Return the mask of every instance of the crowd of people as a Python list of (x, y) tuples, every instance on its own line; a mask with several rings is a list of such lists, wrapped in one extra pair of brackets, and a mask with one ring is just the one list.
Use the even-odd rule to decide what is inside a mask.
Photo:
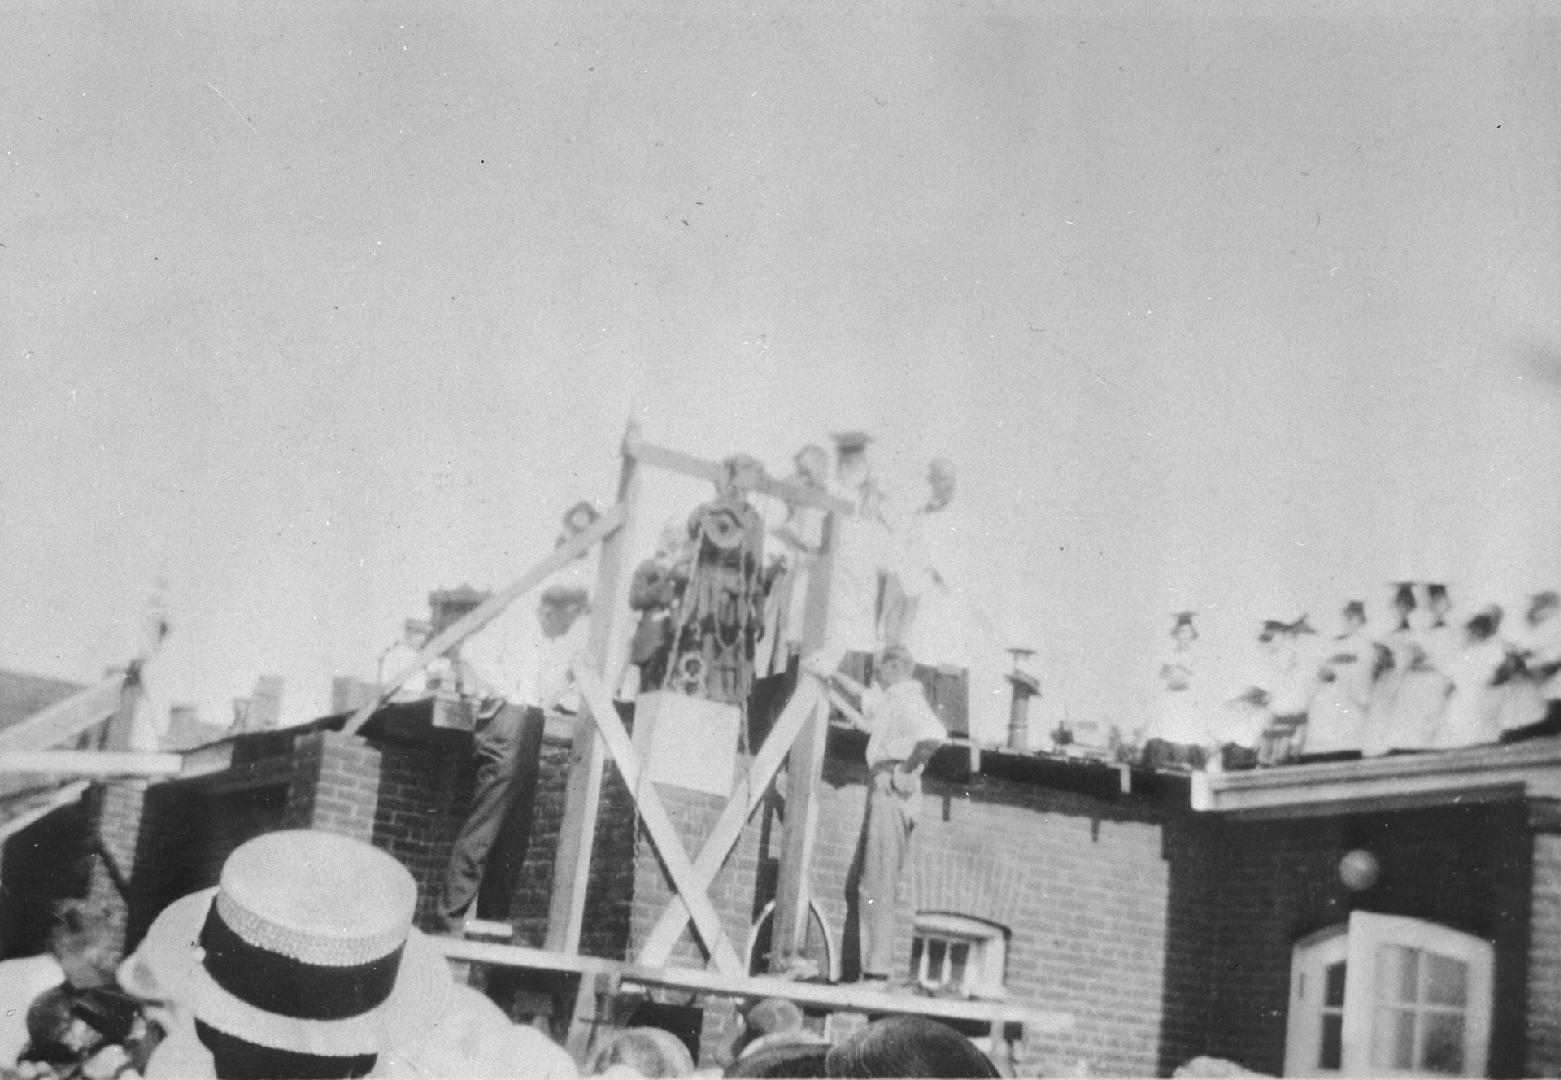
[(759, 1001), (742, 1016), (742, 1028), (721, 1063), (696, 1067), (692, 1049), (666, 1029), (635, 1027), (604, 1031), (582, 1069), (546, 1032), (515, 1022), (479, 991), (454, 981), (444, 956), (413, 925), (417, 889), (410, 873), (389, 854), (356, 840), (317, 830), (268, 833), (237, 847), (222, 866), (219, 885), (180, 898), (163, 909), (130, 956), (120, 959), (112, 953), (106, 919), (68, 906), (47, 955), (0, 960), (0, 1076), (7, 1080), (156, 1080), (384, 1077), (426, 1080), (434, 1078), (713, 1077), (980, 1077), (999, 1073), (969, 1039), (937, 1021), (905, 1014), (877, 1020), (832, 1044), (809, 1026), (798, 1006), (782, 997)]
[(1156, 713), (1131, 754), (1152, 767), (1226, 770), (1446, 749), (1515, 741), (1561, 733), (1561, 595), (1549, 590), (1532, 594), (1520, 621), (1509, 619), (1495, 603), (1459, 610), (1446, 583), (1401, 581), (1392, 587), (1387, 626), (1370, 627), (1364, 601), (1352, 598), (1342, 606), (1337, 633), (1318, 633), (1305, 614), (1285, 611), (1263, 621), (1255, 638), (1256, 653), (1248, 675), (1220, 680), (1200, 648), (1196, 612), (1177, 612), (1169, 634), (1170, 644), (1157, 663)]

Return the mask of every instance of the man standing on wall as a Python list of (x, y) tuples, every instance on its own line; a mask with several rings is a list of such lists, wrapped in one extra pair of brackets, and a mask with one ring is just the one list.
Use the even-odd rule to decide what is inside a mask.
[(571, 660), (586, 648), (589, 622), (579, 617), (589, 609), (587, 592), (577, 587), (556, 584), (543, 592), (537, 613), (537, 633), (523, 647), (508, 682), (512, 688), (509, 700), (490, 710), (475, 734), (476, 775), (470, 811), (453, 847), (439, 909), (449, 930), (460, 933), (475, 901), (477, 917), (507, 921), (516, 875), (528, 850), (545, 717), (550, 712), (573, 716), (579, 709), (580, 697), (569, 673)]
[(878, 657), (875, 674), (879, 687), (870, 689), (833, 670), (827, 660), (816, 657), (809, 660), (809, 671), (825, 679), (831, 678), (861, 699), (862, 726), (870, 733), (865, 754), (869, 770), (867, 803), (855, 865), (852, 870), (858, 901), (862, 980), (885, 981), (892, 975), (898, 892), (921, 799), (922, 768), (948, 736), (928, 704), (922, 684), (914, 677), (915, 660), (904, 646), (891, 646)]

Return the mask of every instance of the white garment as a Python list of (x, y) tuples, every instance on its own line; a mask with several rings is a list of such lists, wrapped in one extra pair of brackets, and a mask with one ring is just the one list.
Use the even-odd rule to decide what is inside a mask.
[(1186, 649), (1170, 649), (1165, 651), (1156, 666), (1156, 689), (1154, 715), (1145, 738), (1157, 738), (1172, 743), (1186, 745), (1206, 745), (1214, 740), (1202, 679), (1199, 673), (1199, 651), (1195, 647)]
[(916, 602), (915, 612), (904, 635), (904, 643), (918, 663), (933, 666), (969, 667), (974, 650), (973, 620), (968, 599), (970, 580), (968, 545), (974, 534), (962, 515), (950, 505), (935, 511), (922, 510), (913, 515), (908, 527), (904, 548), (908, 565), (901, 574), (901, 585)]
[(944, 741), (948, 733), (928, 704), (922, 684), (914, 678), (908, 678), (887, 688), (870, 687), (862, 697), (862, 714), (869, 731), (865, 757), (870, 766), (886, 761), (902, 761), (908, 758), (919, 743), (931, 740)]
[(1362, 750), (1376, 659), (1376, 646), (1365, 633), (1358, 632), (1328, 641), (1322, 655), (1322, 663), (1332, 678), (1319, 686), (1311, 704), (1304, 746), (1305, 753), (1331, 753)]
[[(1531, 666), (1538, 667), (1561, 662), (1561, 613), (1552, 615), (1537, 625), (1528, 625), (1520, 644), (1527, 655)], [(1561, 699), (1561, 670), (1540, 682), (1541, 691), (1547, 700)]]
[(1444, 661), (1453, 688), (1440, 723), (1436, 729), (1432, 743), (1435, 748), (1443, 749), (1498, 742), (1501, 731), (1501, 712), (1506, 689), (1491, 683), (1508, 656), (1505, 644), (1495, 637), (1466, 646), (1457, 656)]
[(39, 995), (65, 983), (65, 972), (52, 953), (0, 961), (0, 1069), (14, 1068), (19, 1055), (30, 1043), (25, 1021), (28, 1009)]
[(574, 656), (588, 646), (590, 621), (583, 615), (574, 622), (566, 633), (557, 638), (545, 639), (539, 628), (507, 664), (509, 699), (514, 704), (533, 706), (548, 711), (579, 712), (581, 697), (572, 680), (569, 669)]
[[(826, 628), (826, 648), (837, 651), (876, 652), (880, 645), (877, 614), (880, 574), (889, 558), (889, 532), (881, 519), (839, 516), (834, 545), (828, 622)], [(838, 490), (833, 494), (857, 503), (858, 493)]]

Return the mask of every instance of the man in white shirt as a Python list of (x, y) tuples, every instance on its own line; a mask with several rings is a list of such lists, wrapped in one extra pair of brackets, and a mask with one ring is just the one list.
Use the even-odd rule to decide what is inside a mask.
[(922, 769), (946, 738), (946, 731), (928, 705), (922, 684), (914, 678), (915, 660), (903, 646), (891, 646), (878, 657), (875, 676), (881, 688), (868, 689), (846, 676), (828, 671), (827, 662), (811, 661), (813, 673), (836, 680), (848, 690), (860, 696), (863, 725), (869, 734), (866, 752), (869, 775), (867, 803), (858, 855), (847, 885), (848, 895), (855, 884), (861, 945), (861, 975), (864, 980), (887, 980), (892, 973), (898, 890), (906, 865), (911, 837), (920, 803)]
[(528, 847), (545, 718), (548, 713), (576, 714), (581, 700), (569, 671), (572, 659), (586, 647), (589, 622), (579, 617), (588, 610), (587, 593), (576, 587), (556, 585), (544, 591), (537, 611), (538, 633), (525, 643), (511, 670), (509, 699), (480, 720), (473, 745), (477, 763), (471, 808), (452, 849), (440, 909), (449, 930), (459, 930), (475, 900), (478, 917), (506, 921), (515, 878)]
[(1317, 760), (1360, 756), (1377, 658), (1377, 646), (1365, 632), (1366, 616), (1363, 601), (1351, 599), (1341, 611), (1343, 631), (1327, 644), (1320, 674), (1322, 682), (1310, 707), (1303, 759)]

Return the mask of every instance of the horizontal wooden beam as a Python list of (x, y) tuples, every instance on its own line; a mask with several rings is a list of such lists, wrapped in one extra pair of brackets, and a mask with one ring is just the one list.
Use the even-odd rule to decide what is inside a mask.
[[(724, 480), (724, 470), (721, 464), (671, 449), (635, 440), (625, 440), (624, 452), (642, 463), (718, 484)], [(832, 512), (844, 516), (853, 516), (855, 511), (850, 502), (817, 490), (767, 476), (759, 481), (755, 490), (760, 494), (782, 500), (791, 505), (799, 505)]]
[(530, 570), (426, 643), (405, 667), (380, 686), (376, 697), (359, 708), (344, 726), (344, 734), (355, 734), (385, 699), (434, 661), (462, 643), (500, 615), (519, 597), (534, 589), (619, 527), (623, 519), (623, 509), (615, 505), (588, 527), (568, 540)]
[(1220, 813), (1344, 812), (1425, 805), (1454, 796), (1474, 799), (1548, 797), (1561, 793), (1561, 744), (1548, 739), (1525, 743), (1493, 745), (1423, 753), (1210, 774), (1202, 772), (1192, 774), (1190, 799), (1193, 810)]
[(857, 984), (837, 985), (802, 982), (771, 977), (728, 975), (706, 969), (649, 966), (525, 947), (436, 936), (431, 939), (448, 959), (572, 975), (609, 974), (626, 984), (745, 999), (784, 998), (805, 1006), (878, 1014), (911, 1014), (968, 1022), (1021, 1024), (1027, 1031), (1045, 1035), (1062, 1035), (1072, 1031), (1074, 1019), (1070, 1013), (1038, 1009), (1007, 1001), (933, 998), (864, 988)]
[(58, 750), (7, 753), (0, 757), (0, 773), (18, 773), (90, 776), (167, 776), (179, 774), (183, 767), (183, 758), (180, 754), (128, 751)]
[(115, 675), (55, 703), (0, 732), (0, 755), (46, 750), (114, 716), (120, 708), (125, 681), (125, 675)]
[(87, 781), (76, 781), (58, 789), (42, 802), (0, 824), (0, 845), (4, 844), (9, 838), (55, 810), (78, 800), (87, 789), (89, 785)]

